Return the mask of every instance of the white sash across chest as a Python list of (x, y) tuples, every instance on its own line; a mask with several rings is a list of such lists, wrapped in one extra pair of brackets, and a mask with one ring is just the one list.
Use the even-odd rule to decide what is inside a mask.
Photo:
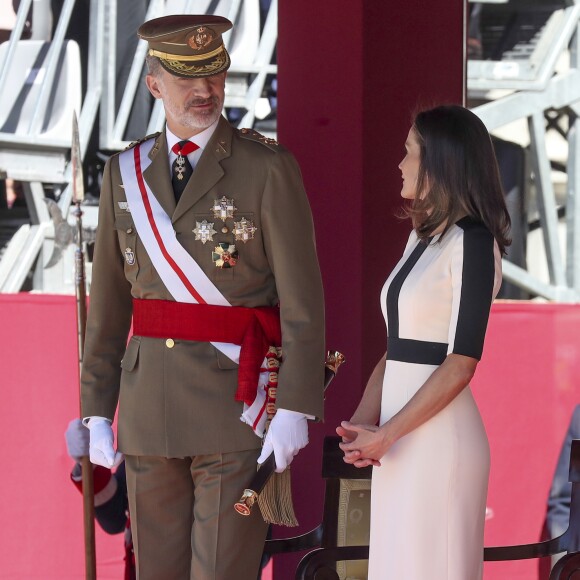
[[(149, 155), (156, 138), (151, 138), (119, 154), (120, 170), (126, 197), (136, 229), (146, 251), (161, 280), (176, 302), (207, 304), (226, 306), (231, 305), (194, 259), (178, 241), (170, 218), (161, 206), (143, 177), (143, 173), (151, 163)], [(267, 372), (261, 372), (257, 398), (251, 406), (245, 405), (241, 420), (252, 426), (259, 436), (263, 431), (266, 415), (262, 410), (266, 397), (264, 388), (267, 381)], [(235, 363), (239, 363), (240, 346), (229, 343), (212, 343), (211, 344)], [(256, 424), (257, 418), (264, 419)]]

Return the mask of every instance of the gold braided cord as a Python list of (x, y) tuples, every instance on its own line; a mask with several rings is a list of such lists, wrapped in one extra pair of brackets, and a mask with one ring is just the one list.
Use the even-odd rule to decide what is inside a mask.
[(148, 56), (155, 56), (161, 59), (171, 61), (177, 60), (182, 61), (188, 61), (195, 62), (200, 61), (207, 60), (222, 53), (225, 49), (223, 44), (216, 49), (210, 52), (202, 54), (196, 55), (182, 55), (174, 54), (163, 52), (153, 49), (149, 49)]
[(171, 61), (162, 59), (162, 63), (172, 72), (186, 76), (204, 76), (218, 73), (228, 67), (228, 60), (224, 57), (215, 59), (212, 63), (200, 66), (192, 65), (187, 65), (179, 61)]

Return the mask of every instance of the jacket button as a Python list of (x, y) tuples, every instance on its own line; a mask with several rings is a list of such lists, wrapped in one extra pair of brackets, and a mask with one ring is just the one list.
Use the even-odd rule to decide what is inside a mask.
[(168, 338), (165, 343), (167, 348), (173, 348), (175, 344), (174, 340), (170, 338)]
[(126, 231), (127, 234), (129, 234), (133, 233), (133, 230), (130, 226)]

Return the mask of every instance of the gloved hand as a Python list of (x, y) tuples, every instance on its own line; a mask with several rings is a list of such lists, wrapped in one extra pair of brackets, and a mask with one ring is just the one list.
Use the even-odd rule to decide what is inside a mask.
[(89, 455), (89, 432), (88, 428), (84, 426), (79, 418), (71, 420), (65, 432), (65, 438), (68, 454), (74, 461), (79, 462), (83, 456)]
[(88, 426), (90, 433), (90, 442), (89, 449), (90, 461), (94, 464), (102, 466), (110, 469), (119, 465), (123, 459), (122, 453), (116, 452), (114, 448), (114, 434), (110, 423), (107, 419), (100, 417), (91, 417), (88, 422)]
[(288, 467), (299, 450), (306, 446), (308, 442), (308, 427), (306, 415), (298, 412), (282, 409), (278, 409), (269, 427), (264, 443), (261, 455), (258, 459), (259, 464), (263, 463), (270, 455), (273, 451), (275, 457), (276, 465), (276, 472), (280, 473)]

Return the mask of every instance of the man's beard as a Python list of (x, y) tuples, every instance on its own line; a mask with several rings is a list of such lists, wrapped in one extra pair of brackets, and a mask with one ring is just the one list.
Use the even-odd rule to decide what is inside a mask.
[[(171, 101), (164, 102), (165, 108), (170, 112), (172, 117), (183, 126), (196, 130), (203, 130), (209, 127), (218, 119), (221, 114), (223, 106), (223, 102), (216, 95), (206, 99), (195, 98), (188, 102), (182, 107)], [(193, 107), (209, 103), (213, 104), (212, 108), (204, 110), (197, 110)]]

